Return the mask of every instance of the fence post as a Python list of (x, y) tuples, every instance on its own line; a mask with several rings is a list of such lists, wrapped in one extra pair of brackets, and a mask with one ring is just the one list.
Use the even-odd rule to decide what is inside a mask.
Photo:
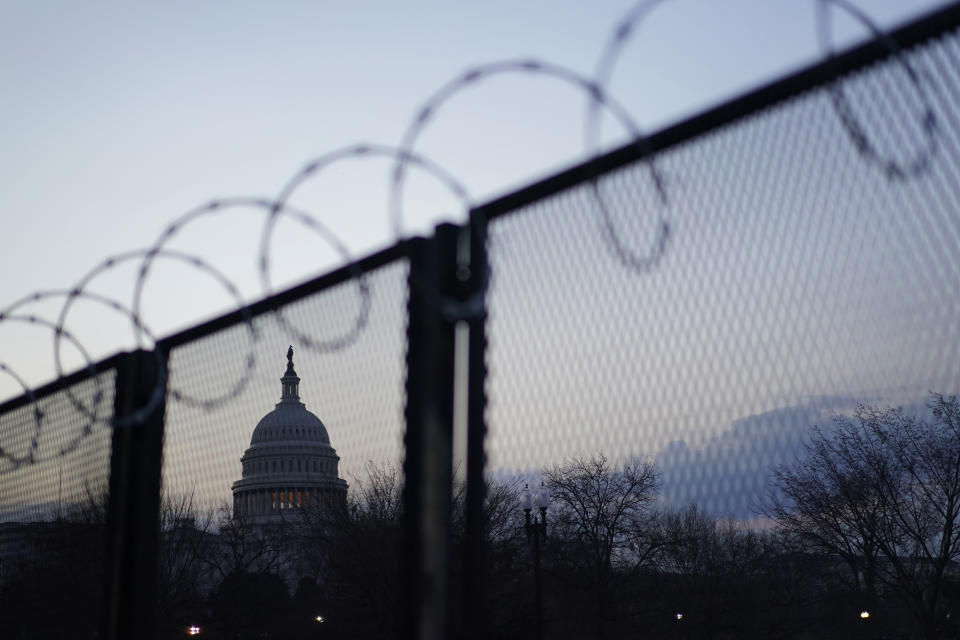
[(451, 607), (451, 564), (450, 560), (455, 326), (442, 313), (441, 302), (452, 288), (456, 275), (457, 226), (447, 224), (438, 226), (433, 237), (410, 239), (407, 372), (405, 417), (406, 421), (403, 500), (404, 518), (404, 609), (403, 636), (412, 640), (446, 640), (450, 637)]
[[(483, 601), (484, 545), (484, 382), (485, 316), (484, 297), (487, 275), (485, 252), (485, 227), (478, 219), (467, 228), (450, 224), (439, 225), (430, 239), (415, 238), (410, 241), (406, 421), (404, 475), (404, 637), (425, 640), (484, 637)], [(454, 559), (452, 544), (453, 452), (455, 414), (458, 410), (465, 432), (466, 455), (465, 540), (456, 568), (462, 569), (461, 585), (453, 585)], [(455, 406), (458, 384), (461, 397), (466, 406)], [(469, 333), (466, 342), (462, 341), (464, 328)], [(457, 370), (467, 374), (456, 380)]]
[(486, 545), (487, 515), (485, 511), (486, 485), (484, 474), (486, 462), (485, 450), (486, 364), (486, 293), (489, 277), (486, 247), (486, 220), (484, 216), (471, 212), (468, 243), (468, 255), (459, 254), (458, 279), (460, 286), (459, 296), (468, 310), (466, 322), (469, 333), (467, 355), (467, 387), (465, 535), (463, 558), (463, 581), (461, 626), (457, 635), (462, 638), (481, 639), (488, 637), (485, 604)]
[[(164, 406), (162, 401), (142, 421), (113, 427), (105, 560), (105, 601), (102, 627), (105, 639), (112, 640), (129, 638), (148, 639), (154, 637), (158, 546), (158, 526)], [(140, 351), (121, 355), (116, 372), (115, 419), (121, 419), (146, 406), (158, 382), (158, 357), (155, 352)]]

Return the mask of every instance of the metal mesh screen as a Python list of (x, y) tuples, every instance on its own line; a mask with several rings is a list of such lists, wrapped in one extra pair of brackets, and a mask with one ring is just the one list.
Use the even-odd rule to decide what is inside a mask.
[[(747, 516), (756, 474), (791, 452), (791, 440), (821, 417), (859, 402), (923, 403), (928, 391), (954, 392), (960, 380), (957, 355), (958, 219), (957, 39), (949, 39), (909, 58), (932, 77), (931, 103), (941, 124), (929, 170), (914, 179), (892, 180), (858, 153), (836, 116), (827, 89), (799, 97), (659, 155), (655, 160), (666, 181), (667, 203), (660, 205), (644, 162), (601, 178), (598, 187), (617, 233), (635, 254), (648, 253), (657, 217), (664, 216), (672, 229), (663, 257), (645, 273), (623, 265), (607, 242), (592, 187), (583, 185), (491, 223), (490, 256), (494, 280), (490, 296), (489, 456), (492, 469), (523, 470), (594, 452), (657, 455), (672, 471), (664, 491), (675, 500), (694, 499), (717, 511)], [(922, 107), (895, 60), (842, 81), (843, 89), (884, 152), (907, 157), (925, 152), (926, 138), (918, 120)]]
[(103, 604), (105, 531), (112, 429), (109, 423), (113, 413), (114, 371), (109, 370), (51, 393), (42, 394), (33, 402), (12, 401), (0, 413), (0, 558), (0, 635), (6, 638), (41, 638), (92, 637), (98, 631)]
[[(637, 456), (651, 462), (659, 480), (655, 506), (676, 513), (693, 504), (706, 518), (732, 518), (735, 531), (767, 526), (763, 506), (776, 465), (796, 462), (811, 428), (854, 413), (857, 404), (923, 414), (930, 391), (954, 395), (960, 388), (960, 302), (960, 143), (960, 40), (955, 33), (836, 81), (843, 98), (825, 88), (804, 93), (655, 155), (666, 198), (660, 201), (646, 161), (601, 176), (596, 187), (584, 183), (491, 221), (489, 249), (493, 280), (489, 296), (488, 457), (492, 474), (560, 487), (557, 470), (570, 472), (573, 459), (596, 461), (602, 453), (610, 470)], [(686, 598), (658, 602), (656, 594), (670, 592), (682, 572), (675, 567), (636, 593), (638, 581), (621, 584), (620, 599), (608, 594), (607, 632), (680, 623)], [(600, 583), (586, 581), (572, 602), (558, 588), (544, 595), (549, 635), (601, 633), (594, 606)], [(728, 600), (703, 594), (713, 607), (732, 607), (714, 618), (752, 625), (764, 615), (735, 609)], [(642, 561), (640, 542), (623, 545), (620, 566)], [(626, 266), (621, 254), (654, 257), (648, 269)], [(662, 254), (657, 255), (656, 232), (662, 219), (670, 228)], [(749, 638), (775, 634), (769, 627), (734, 627)], [(712, 588), (733, 590), (738, 581), (724, 583), (711, 573)], [(557, 548), (543, 562), (560, 562)], [(605, 226), (600, 204), (609, 212), (610, 227)], [(683, 630), (663, 626), (664, 637)], [(746, 558), (732, 563), (746, 572)], [(790, 623), (797, 633), (807, 621)]]
[[(316, 633), (321, 623), (327, 629), (343, 624), (348, 608), (336, 604), (365, 566), (357, 547), (346, 541), (341, 527), (356, 526), (357, 537), (364, 527), (347, 512), (361, 502), (362, 493), (384, 479), (394, 483), (392, 497), (399, 499), (402, 435), (407, 265), (401, 259), (362, 276), (370, 294), (369, 315), (354, 341), (340, 350), (312, 350), (303, 342), (320, 343), (351, 333), (363, 306), (356, 280), (349, 280), (284, 305), (257, 318), (179, 345), (170, 352), (170, 382), (165, 433), (161, 522), (160, 627), (171, 634), (195, 625), (214, 633)], [(293, 407), (287, 396), (289, 346), (300, 400), (306, 411)], [(377, 584), (396, 584), (398, 577), (386, 563)], [(328, 439), (332, 452), (323, 448), (321, 431)], [(365, 549), (367, 558), (376, 558), (377, 550)], [(351, 600), (346, 606), (361, 607), (364, 602)], [(351, 503), (344, 502), (348, 483)], [(368, 514), (366, 502), (356, 509)]]
[[(955, 30), (785, 100), (760, 90), (736, 118), (721, 110), (651, 140), (662, 149), (586, 182), (580, 178), (637, 151), (624, 148), (472, 212), (470, 226), (442, 225), (431, 240), (415, 239), (244, 310), (159, 342), (154, 353), (122, 354), (118, 371), (60, 380), (44, 392), (0, 406), (0, 637), (81, 637), (147, 627), (159, 637), (443, 637), (455, 629), (465, 637), (754, 637), (955, 636), (960, 633), (960, 402), (960, 180), (960, 36)], [(137, 416), (135, 398), (148, 396), (158, 354), (168, 357), (159, 527), (153, 525), (160, 416)], [(115, 385), (135, 417), (112, 430)], [(410, 485), (401, 501), (405, 403)], [(820, 442), (820, 466), (797, 466), (813, 442)], [(553, 194), (505, 212), (504, 205), (549, 190)], [(107, 514), (111, 445), (117, 474)], [(841, 57), (846, 65), (873, 55), (868, 48)], [(492, 273), (483, 318), (485, 258)], [(410, 262), (416, 294), (408, 311)], [(818, 509), (800, 511), (814, 494)], [(476, 464), (484, 443), (488, 466)]]

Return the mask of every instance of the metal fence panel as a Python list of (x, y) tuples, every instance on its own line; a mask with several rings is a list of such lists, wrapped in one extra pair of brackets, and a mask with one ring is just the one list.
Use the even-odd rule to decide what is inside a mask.
[(50, 391), (38, 391), (32, 397), (9, 401), (0, 410), (0, 543), (0, 634), (5, 638), (93, 638), (99, 631), (104, 610), (104, 563), (114, 392), (114, 369), (106, 366), (98, 375), (57, 385)]
[[(960, 406), (952, 396), (960, 390), (960, 180), (960, 9), (941, 13), (953, 26), (924, 20), (899, 32), (904, 51), (885, 38), (473, 211), (468, 226), (442, 225), (432, 240), (417, 239), (159, 342), (154, 353), (123, 354), (0, 407), (0, 636), (22, 638), (136, 635), (238, 637), (520, 637), (840, 637), (889, 633), (958, 633), (960, 535), (930, 532), (941, 510), (949, 526), (960, 516), (960, 486), (927, 491), (946, 450), (910, 457), (928, 439), (960, 449)], [(784, 524), (804, 495), (777, 504), (811, 437), (835, 452), (851, 441), (882, 463), (882, 483), (856, 460), (840, 460), (860, 481), (826, 497), (852, 550), (836, 549)], [(838, 469), (826, 464), (804, 478), (814, 488)], [(136, 412), (155, 387), (166, 392), (150, 413)], [(954, 540), (939, 557), (922, 542)], [(863, 520), (886, 523), (862, 533)]]
[[(654, 508), (676, 512), (693, 504), (706, 517), (732, 521), (736, 530), (770, 527), (767, 503), (774, 468), (797, 461), (813, 425), (830, 425), (836, 416), (852, 416), (858, 405), (902, 407), (923, 417), (930, 392), (955, 394), (960, 388), (957, 294), (960, 288), (960, 34), (954, 32), (781, 102), (756, 105), (756, 110), (629, 164), (498, 215), (490, 224), (488, 455), (490, 472), (505, 482), (553, 484), (579, 460), (595, 463), (603, 455), (611, 471), (637, 458), (650, 460), (659, 479)], [(548, 636), (562, 637), (659, 629), (664, 635), (683, 618), (692, 634), (694, 611), (681, 615), (688, 598), (666, 588), (677, 572), (660, 574), (660, 584), (634, 595), (640, 577), (601, 597), (617, 573), (567, 574), (555, 548), (553, 586), (545, 597)], [(742, 612), (718, 595), (710, 601), (716, 625), (771, 616)], [(622, 548), (621, 567), (640, 560), (639, 546)], [(738, 633), (764, 635), (776, 625), (767, 618), (764, 628), (735, 627)], [(513, 614), (517, 623), (530, 624), (532, 613)], [(529, 585), (522, 600), (533, 607)]]
[(255, 314), (223, 328), (171, 340), (167, 419), (165, 431), (161, 525), (159, 628), (171, 638), (193, 625), (210, 634), (315, 634), (322, 630), (366, 636), (399, 626), (399, 495), (401, 480), (407, 265), (399, 258), (354, 278), (316, 287), (313, 292), (259, 306)]

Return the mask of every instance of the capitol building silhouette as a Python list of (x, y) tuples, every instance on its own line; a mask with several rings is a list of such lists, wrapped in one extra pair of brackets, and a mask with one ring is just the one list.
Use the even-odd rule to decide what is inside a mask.
[(294, 368), (293, 349), (291, 345), (287, 352), (287, 367), (281, 380), (282, 390), (280, 400), (271, 411), (261, 418), (253, 431), (249, 447), (241, 458), (242, 477), (232, 484), (234, 518), (264, 525), (289, 521), (294, 514), (345, 504), (348, 485), (338, 474), (339, 456), (331, 445), (328, 432), (322, 421), (301, 402), (299, 394), (300, 379)]

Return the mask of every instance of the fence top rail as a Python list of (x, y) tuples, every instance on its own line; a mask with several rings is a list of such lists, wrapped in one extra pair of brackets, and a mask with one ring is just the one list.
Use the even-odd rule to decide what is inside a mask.
[(693, 139), (706, 133), (737, 121), (796, 96), (822, 87), (839, 78), (897, 55), (898, 51), (889, 47), (892, 40), (902, 53), (919, 46), (960, 26), (960, 0), (885, 34), (884, 38), (877, 38), (763, 85), (744, 94), (644, 138), (641, 143), (634, 141), (503, 196), (473, 208), (470, 215), (489, 220), (516, 210)]
[[(165, 352), (269, 312), (317, 292), (343, 283), (362, 274), (384, 266), (406, 255), (406, 242), (399, 242), (385, 249), (378, 251), (348, 265), (340, 267), (308, 281), (264, 298), (244, 308), (231, 311), (161, 339), (156, 345)], [(23, 394), (0, 403), (0, 414), (17, 409), (116, 367), (123, 353), (117, 353), (79, 369)]]
[(158, 341), (158, 346), (166, 352), (190, 342), (200, 339), (222, 330), (275, 310), (285, 305), (326, 289), (342, 284), (369, 272), (387, 265), (407, 255), (407, 241), (400, 241), (384, 249), (378, 251), (305, 282), (264, 298), (242, 309), (237, 309), (174, 334)]
[(62, 391), (73, 385), (80, 383), (95, 376), (116, 368), (124, 353), (116, 353), (81, 369), (55, 379), (22, 395), (3, 401), (0, 405), (0, 415), (13, 411)]

